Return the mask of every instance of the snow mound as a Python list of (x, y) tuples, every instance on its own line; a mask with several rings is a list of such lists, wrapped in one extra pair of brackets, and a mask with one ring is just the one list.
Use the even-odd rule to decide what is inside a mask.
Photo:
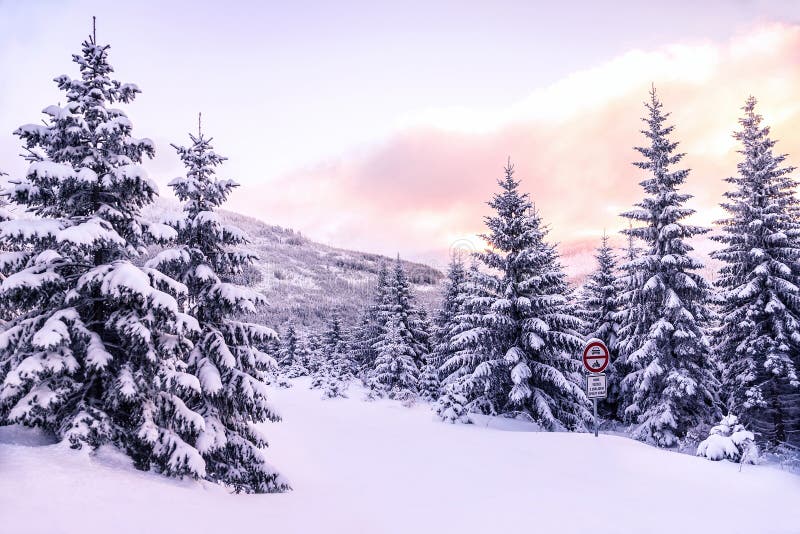
[(739, 424), (738, 419), (735, 415), (728, 415), (717, 425), (711, 428), (709, 437), (700, 443), (697, 450), (697, 455), (713, 461), (728, 460), (735, 462), (744, 461), (748, 463), (755, 463), (757, 455), (753, 433), (745, 429), (743, 425)]

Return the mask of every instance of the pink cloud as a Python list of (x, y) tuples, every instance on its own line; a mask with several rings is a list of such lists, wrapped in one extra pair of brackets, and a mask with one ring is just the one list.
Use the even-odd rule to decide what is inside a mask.
[[(454, 240), (482, 232), (486, 205), (508, 155), (512, 158), (525, 191), (529, 192), (552, 229), (552, 237), (568, 246), (579, 246), (601, 234), (604, 228), (614, 232), (626, 224), (616, 216), (639, 197), (640, 172), (629, 164), (639, 157), (632, 147), (643, 142), (640, 134), (642, 105), (651, 81), (655, 83), (676, 126), (675, 137), (687, 155), (683, 163), (692, 170), (685, 190), (693, 194), (699, 222), (708, 223), (719, 215), (717, 205), (725, 188), (723, 178), (735, 171), (736, 147), (731, 137), (742, 103), (750, 93), (760, 99), (759, 108), (795, 164), (800, 164), (800, 25), (761, 27), (723, 44), (706, 42), (675, 45), (651, 52), (633, 51), (592, 69), (575, 74), (535, 93), (523, 102), (478, 115), (463, 109), (429, 113), (381, 144), (291, 174), (272, 187), (269, 195), (252, 195), (264, 216), (337, 245), (421, 258), (446, 251)], [(249, 200), (239, 197), (235, 204), (247, 206)]]

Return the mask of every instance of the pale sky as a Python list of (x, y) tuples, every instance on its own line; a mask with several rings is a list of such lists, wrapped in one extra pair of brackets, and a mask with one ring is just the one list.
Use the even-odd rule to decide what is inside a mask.
[(450, 245), (480, 232), (488, 201), (508, 155), (516, 164), (524, 186), (552, 225), (554, 238), (576, 246), (624, 224), (615, 216), (637, 198), (639, 175), (632, 165), (643, 101), (651, 81), (660, 89), (693, 172), (687, 186), (706, 220), (715, 216), (725, 176), (735, 171), (735, 146), (730, 137), (743, 99), (754, 93), (792, 163), (800, 165), (800, 1), (609, 2), (347, 2), (99, 2), (95, 1), (31, 2), (0, 1), (0, 168), (18, 177), (26, 169), (13, 130), (21, 124), (40, 121), (42, 108), (63, 99), (51, 79), (60, 74), (77, 75), (72, 59), (97, 15), (99, 41), (111, 44), (111, 60), (120, 81), (137, 83), (144, 93), (126, 109), (135, 126), (134, 135), (155, 140), (158, 156), (145, 167), (167, 197), (167, 182), (182, 172), (170, 143), (186, 144), (199, 110), (219, 152), (230, 158), (222, 173), (242, 183), (227, 207), (272, 223), (295, 228), (311, 238), (334, 245), (427, 260), (442, 259)]

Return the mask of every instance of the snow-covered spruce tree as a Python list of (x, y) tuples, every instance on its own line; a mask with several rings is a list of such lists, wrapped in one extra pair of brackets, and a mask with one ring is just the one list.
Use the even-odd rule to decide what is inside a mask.
[(451, 339), (454, 334), (460, 309), (460, 298), (465, 290), (464, 286), (467, 276), (462, 259), (455, 254), (451, 259), (444, 285), (444, 291), (441, 306), (435, 314), (432, 329), (432, 349), (430, 361), (438, 367), (451, 358), (454, 352), (451, 343)]
[(488, 204), (497, 212), (485, 219), (490, 232), (483, 236), (490, 248), (476, 255), (490, 271), (480, 274), (477, 281), (485, 295), (478, 295), (472, 304), (479, 315), (478, 327), (460, 336), (479, 339), (484, 360), (475, 369), (472, 379), (501, 394), (502, 409), (507, 412), (525, 412), (545, 428), (582, 430), (590, 416), (576, 357), (583, 344), (576, 307), (569, 302), (570, 291), (555, 248), (545, 241), (547, 232), (526, 194), (519, 193), (519, 181), (513, 177), (513, 166), (509, 163), (505, 170), (505, 177), (498, 182), (501, 189)]
[(582, 301), (585, 309), (585, 317), (584, 317), (586, 336), (603, 340), (612, 352), (615, 350), (618, 334), (618, 326), (615, 316), (617, 311), (616, 282), (616, 259), (612, 249), (609, 245), (608, 235), (604, 233), (600, 245), (597, 249), (595, 256), (597, 267), (588, 277), (583, 287)]
[(306, 336), (305, 341), (305, 345), (307, 352), (306, 367), (311, 375), (316, 376), (324, 361), (322, 346), (322, 340), (320, 334), (315, 332), (309, 332)]
[(607, 372), (608, 382), (608, 396), (600, 405), (604, 416), (616, 416), (621, 376), (615, 372), (616, 368), (613, 364), (618, 358), (617, 344), (619, 331), (616, 259), (610, 246), (608, 236), (604, 232), (600, 245), (597, 250), (595, 256), (597, 267), (588, 277), (582, 289), (582, 306), (584, 326), (587, 339), (596, 338), (605, 342), (610, 352), (611, 363)]
[(374, 361), (374, 353), (372, 349), (372, 345), (377, 334), (374, 319), (369, 309), (363, 312), (360, 320), (353, 330), (351, 334), (352, 343), (350, 349), (353, 360), (357, 370), (356, 375), (363, 380), (372, 368)]
[(755, 442), (755, 436), (740, 423), (737, 416), (729, 414), (710, 430), (708, 437), (697, 446), (696, 455), (701, 456), (713, 461), (718, 461), (726, 459), (734, 462), (747, 463), (756, 463), (758, 459), (758, 449)]
[(431, 402), (435, 401), (441, 396), (441, 384), (437, 366), (431, 363), (428, 357), (419, 377), (419, 383), (418, 388), (420, 397), (424, 400)]
[(452, 383), (445, 386), (442, 394), (435, 406), (435, 412), (442, 421), (450, 423), (459, 423), (468, 424), (472, 422), (469, 416), (466, 408), (467, 400), (461, 392), (461, 385), (458, 383)]
[(490, 337), (491, 331), (486, 325), (484, 313), (487, 304), (492, 297), (485, 279), (487, 275), (478, 270), (477, 259), (470, 266), (464, 283), (460, 286), (455, 308), (457, 313), (450, 327), (450, 343), (448, 349), (449, 358), (440, 365), (440, 373), (443, 385), (457, 384), (459, 392), (467, 399), (467, 411), (493, 415), (501, 413), (506, 402), (506, 393), (509, 388), (506, 373), (496, 372), (492, 380), (488, 380), (484, 373), (476, 374), (476, 370), (485, 364), (502, 368), (502, 362), (497, 356), (496, 346), (492, 344)]
[(379, 266), (375, 288), (372, 301), (365, 311), (360, 322), (353, 335), (352, 354), (359, 368), (359, 373), (363, 378), (367, 377), (374, 367), (375, 354), (373, 346), (389, 315), (393, 309), (393, 297), (389, 270), (386, 262), (382, 261)]
[(433, 337), (432, 333), (433, 329), (432, 323), (425, 308), (421, 306), (415, 306), (411, 322), (412, 334), (417, 342), (421, 350), (418, 367), (421, 367), (425, 365), (432, 351), (433, 345)]
[(391, 290), (388, 294), (390, 299), (394, 299), (389, 318), (394, 317), (398, 322), (401, 334), (413, 351), (415, 364), (418, 369), (424, 364), (424, 360), (430, 351), (430, 326), (426, 315), (423, 310), (417, 308), (411, 289), (409, 280), (401, 261), (398, 255), (390, 284)]
[(375, 360), (374, 379), (390, 397), (404, 400), (417, 393), (419, 373), (415, 360), (415, 352), (408, 339), (403, 336), (402, 319), (399, 315), (392, 315), (389, 319), (374, 347), (377, 355)]
[(345, 393), (354, 377), (355, 363), (349, 353), (349, 347), (338, 315), (334, 315), (322, 339), (322, 346), (320, 352), (321, 361), (312, 381), (312, 388), (318, 388), (323, 389), (325, 396), (330, 398), (337, 397), (346, 397)]
[(379, 268), (378, 276), (374, 298), (374, 303), (370, 310), (375, 321), (375, 324), (378, 329), (375, 333), (375, 337), (387, 322), (394, 311), (397, 298), (395, 292), (395, 277), (393, 271), (390, 271), (388, 264), (384, 261), (382, 261)]
[(328, 364), (315, 352), (313, 354), (313, 359), (316, 363), (313, 368), (314, 369), (311, 373), (310, 389), (323, 389), (327, 383), (329, 370)]
[(714, 334), (716, 354), (723, 366), (723, 390), (730, 411), (738, 414), (749, 429), (758, 433), (764, 441), (773, 445), (788, 441), (800, 446), (800, 382), (797, 375), (800, 361), (800, 204), (795, 194), (798, 182), (790, 176), (794, 168), (784, 165), (786, 155), (774, 153), (775, 142), (770, 136), (769, 127), (761, 125), (762, 117), (755, 112), (756, 99), (751, 97), (746, 101), (740, 122), (742, 129), (734, 134), (741, 145), (737, 175), (726, 179), (734, 188), (725, 194), (727, 200), (721, 205), (730, 215), (720, 222), (722, 233), (714, 238), (726, 245), (713, 256), (724, 262), (718, 282), (721, 320)]
[(340, 317), (336, 314), (331, 321), (328, 331), (325, 334), (325, 353), (337, 375), (340, 379), (349, 381), (353, 379), (357, 370), (357, 366), (351, 352), (351, 343), (346, 334), (346, 330), (342, 326)]
[(76, 80), (63, 75), (54, 80), (65, 95), (65, 105), (45, 107), (46, 122), (21, 126), (16, 132), (29, 152), (30, 165), (25, 178), (12, 180), (7, 196), (40, 218), (0, 222), (0, 239), (7, 250), (0, 261), (5, 279), (0, 286), (0, 307), (4, 316), (13, 316), (0, 335), (0, 422), (44, 427), (75, 448), (113, 445), (128, 455), (139, 469), (153, 469), (170, 476), (205, 477), (205, 463), (193, 445), (205, 426), (202, 416), (186, 405), (196, 381), (185, 369), (182, 358), (192, 348), (186, 337), (198, 328), (197, 321), (181, 312), (175, 297), (184, 298), (187, 287), (153, 268), (139, 268), (131, 262), (151, 242), (174, 238), (176, 232), (163, 225), (147, 225), (138, 214), (158, 193), (141, 165), (143, 157), (153, 157), (153, 142), (132, 136), (132, 123), (118, 105), (131, 103), (140, 90), (134, 85), (114, 81), (108, 58), (109, 45), (99, 45), (93, 36), (82, 43), (82, 53), (72, 56), (81, 73)]
[(501, 414), (508, 411), (508, 393), (512, 386), (510, 377), (502, 348), (496, 341), (496, 332), (493, 328), (492, 317), (486, 317), (490, 312), (490, 303), (498, 297), (495, 291), (496, 274), (485, 273), (479, 269), (476, 261), (469, 270), (469, 280), (456, 327), (456, 332), (451, 341), (456, 352), (443, 367), (450, 373), (444, 381), (448, 384), (455, 384), (468, 401), (467, 408), (469, 412), (481, 413), (491, 415)]
[(216, 169), (226, 160), (214, 152), (211, 142), (198, 128), (198, 135), (189, 134), (192, 144), (187, 147), (173, 145), (186, 168), (186, 176), (173, 179), (170, 184), (179, 200), (184, 203), (184, 217), (172, 223), (178, 235), (176, 248), (163, 250), (146, 263), (148, 267), (161, 269), (183, 283), (189, 290), (183, 306), (198, 320), (200, 329), (189, 357), (186, 371), (193, 378), (185, 383), (189, 399), (186, 404), (202, 417), (198, 436), (190, 442), (204, 461), (204, 478), (230, 485), (237, 491), (261, 493), (288, 490), (288, 484), (267, 461), (261, 449), (268, 444), (254, 424), (281, 419), (268, 401), (264, 375), (278, 366), (272, 357), (258, 349), (278, 337), (274, 331), (266, 327), (240, 320), (241, 315), (254, 312), (265, 300), (261, 294), (230, 282), (231, 278), (254, 259), (252, 254), (235, 248), (247, 241), (240, 229), (223, 224), (215, 210), (226, 201), (230, 193), (238, 184), (232, 180), (217, 178)]
[(323, 336), (324, 350), (325, 354), (330, 355), (337, 353), (342, 353), (346, 351), (347, 346), (340, 318), (336, 313), (330, 321), (328, 327)]
[(620, 297), (630, 317), (621, 330), (619, 348), (629, 372), (622, 381), (623, 390), (628, 391), (631, 404), (623, 407), (626, 418), (636, 424), (633, 434), (635, 438), (664, 447), (673, 446), (691, 430), (710, 422), (715, 413), (716, 386), (703, 329), (712, 316), (708, 307), (709, 285), (695, 270), (703, 266), (688, 255), (692, 249), (686, 240), (707, 230), (681, 222), (694, 211), (683, 206), (691, 196), (677, 191), (688, 175), (689, 170), (671, 170), (684, 156), (676, 151), (677, 143), (668, 139), (674, 127), (664, 125), (667, 117), (653, 87), (646, 105), (648, 114), (643, 120), (648, 125), (643, 132), (650, 144), (636, 148), (645, 159), (634, 164), (648, 174), (640, 184), (646, 195), (634, 209), (621, 215), (639, 224), (623, 232), (643, 242), (647, 247), (642, 254), (625, 266), (625, 288)]
[[(420, 392), (423, 398), (427, 398), (437, 391), (440, 396), (444, 394), (442, 375), (444, 364), (449, 362), (450, 366), (446, 368), (451, 382), (463, 377), (467, 372), (462, 362), (450, 361), (456, 354), (456, 348), (452, 341), (453, 336), (457, 335), (463, 326), (459, 317), (467, 291), (467, 273), (461, 256), (453, 255), (447, 270), (447, 277), (444, 283), (444, 293), (441, 306), (436, 312), (431, 329), (431, 353), (428, 359), (420, 377)], [(435, 397), (428, 400), (437, 400)]]
[(279, 354), (279, 363), (284, 374), (290, 378), (305, 376), (309, 374), (307, 367), (308, 361), (308, 352), (305, 343), (292, 324), (290, 323), (280, 341), (281, 343)]
[(290, 323), (287, 327), (285, 332), (280, 340), (280, 345), (278, 363), (283, 369), (288, 369), (296, 360), (298, 356), (298, 343), (297, 334), (294, 326)]
[[(626, 233), (626, 244), (621, 256), (622, 260), (618, 267), (618, 276), (615, 282), (615, 286), (617, 297), (617, 311), (614, 317), (617, 324), (616, 358), (612, 358), (609, 364), (608, 374), (614, 377), (609, 387), (609, 396), (616, 400), (616, 414), (608, 414), (620, 421), (625, 421), (625, 409), (633, 403), (633, 390), (622, 388), (621, 380), (634, 369), (627, 361), (626, 354), (620, 347), (633, 346), (634, 340), (627, 339), (636, 336), (636, 326), (639, 320), (638, 311), (639, 299), (623, 298), (623, 294), (634, 279), (637, 268), (635, 260), (643, 253), (631, 231)], [(633, 228), (633, 222), (629, 220), (629, 229)]]

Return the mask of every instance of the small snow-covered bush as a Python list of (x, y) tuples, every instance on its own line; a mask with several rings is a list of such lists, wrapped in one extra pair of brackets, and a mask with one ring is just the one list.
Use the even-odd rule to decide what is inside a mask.
[(728, 414), (719, 424), (711, 428), (708, 438), (701, 442), (697, 449), (697, 455), (715, 461), (726, 459), (736, 462), (755, 463), (757, 458), (757, 451), (753, 433), (747, 430), (738, 421), (738, 416)]
[(324, 399), (340, 397), (347, 398), (346, 392), (349, 386), (349, 382), (352, 377), (346, 373), (342, 373), (340, 367), (330, 362), (325, 362), (312, 377), (310, 389), (321, 389), (323, 393), (322, 398)]
[(293, 385), (289, 380), (288, 380), (286, 376), (280, 375), (279, 374), (276, 378), (274, 383), (279, 387), (284, 389), (288, 389), (294, 386)]
[(320, 389), (324, 387), (326, 383), (326, 375), (321, 373), (313, 375), (310, 385), (310, 389)]
[(435, 412), (443, 422), (469, 424), (472, 422), (467, 413), (465, 406), (468, 402), (461, 392), (461, 388), (454, 384), (450, 384), (444, 388), (444, 392), (438, 401), (435, 406)]
[(389, 398), (400, 402), (405, 407), (411, 407), (415, 405), (418, 399), (417, 395), (413, 392), (403, 388), (399, 387), (395, 387), (387, 393)]
[(362, 400), (369, 401), (374, 401), (383, 397), (385, 392), (383, 386), (375, 380), (371, 373), (366, 373), (361, 380), (362, 385), (365, 389), (365, 393)]
[(286, 370), (285, 375), (288, 378), (296, 378), (306, 376), (310, 374), (308, 369), (302, 364), (296, 361), (291, 364), (291, 366)]
[(418, 386), (420, 397), (424, 400), (430, 402), (434, 402), (441, 396), (441, 387), (438, 369), (437, 367), (429, 362), (427, 362), (423, 368), (422, 372), (419, 379), (419, 386)]
[(347, 394), (346, 394), (349, 384), (346, 382), (335, 376), (331, 375), (325, 381), (323, 387), (323, 399), (328, 398), (335, 398), (339, 397), (343, 398), (347, 398)]

